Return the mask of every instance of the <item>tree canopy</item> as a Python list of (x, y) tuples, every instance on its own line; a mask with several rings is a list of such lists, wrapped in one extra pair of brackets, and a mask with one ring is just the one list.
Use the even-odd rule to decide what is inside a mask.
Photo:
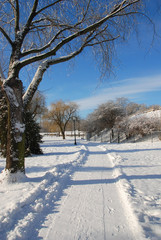
[(61, 100), (51, 104), (51, 108), (48, 112), (44, 117), (52, 122), (53, 122), (58, 126), (63, 137), (64, 140), (65, 138), (65, 134), (66, 128), (70, 120), (71, 122), (72, 120), (72, 118), (77, 115), (78, 105), (72, 102), (71, 102), (67, 104)]
[[(126, 34), (129, 34), (141, 4), (141, 0), (123, 0), (119, 1), (113, 0), (101, 0), (103, 1), (85, 0), (80, 1), (78, 0), (57, 0), (53, 1), (49, 0), (44, 1), (40, 0), (28, 1), (18, 0), (14, 1), (8, 0), (9, 1), (2, 0), (0, 4), (0, 11), (1, 19), (0, 23), (1, 43), (1, 49), (4, 49), (3, 53), (3, 57), (5, 57), (5, 64), (1, 65), (6, 77), (8, 73), (8, 69), (13, 72), (18, 72), (24, 67), (32, 63), (42, 61), (36, 74), (35, 73), (35, 78), (40, 77), (49, 66), (66, 61), (74, 57), (88, 47), (92, 47), (95, 51), (98, 62), (103, 63), (103, 66), (109, 70), (113, 53), (113, 41), (119, 39), (124, 39)], [(5, 50), (7, 51), (11, 51), (12, 54), (6, 54)], [(26, 100), (26, 94), (24, 100)]]

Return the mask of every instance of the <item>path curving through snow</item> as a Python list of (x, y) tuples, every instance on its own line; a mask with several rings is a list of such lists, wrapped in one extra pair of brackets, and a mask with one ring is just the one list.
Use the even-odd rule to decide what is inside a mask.
[(108, 153), (94, 144), (88, 144), (85, 164), (77, 168), (71, 179), (68, 182), (68, 187), (64, 190), (63, 195), (56, 204), (54, 212), (48, 215), (42, 227), (39, 231), (39, 239), (50, 240), (117, 240), (143, 240), (144, 238), (142, 231), (136, 218), (131, 209), (126, 196), (121, 187), (117, 174)]

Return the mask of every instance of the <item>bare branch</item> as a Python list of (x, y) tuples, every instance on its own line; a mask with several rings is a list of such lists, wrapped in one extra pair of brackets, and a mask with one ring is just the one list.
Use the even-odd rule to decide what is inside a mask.
[(39, 0), (35, 0), (33, 6), (32, 11), (31, 9), (31, 13), (29, 17), (25, 27), (28, 27), (31, 23), (33, 19), (36, 15), (36, 11), (38, 4)]
[(17, 33), (19, 30), (19, 0), (16, 0), (16, 7), (14, 9), (15, 23), (15, 32)]
[(49, 65), (53, 65), (67, 61), (68, 61), (80, 54), (87, 45), (86, 42), (85, 42), (78, 50), (74, 52), (69, 54), (70, 55), (59, 57), (61, 58), (54, 59), (49, 61)]
[[(112, 38), (100, 41), (97, 41), (93, 43), (87, 43), (87, 46), (93, 46), (101, 44), (107, 42), (113, 41), (119, 38), (121, 36), (117, 36), (117, 37)], [(91, 42), (91, 41), (90, 40), (90, 42)]]
[(85, 18), (88, 12), (90, 6), (91, 0), (89, 0), (87, 6), (87, 7), (84, 13), (83, 12), (83, 17), (81, 21), (82, 23)]
[(48, 57), (56, 55), (56, 52), (66, 44), (70, 42), (78, 37), (82, 36), (83, 35), (87, 34), (87, 33), (99, 28), (102, 25), (108, 20), (113, 17), (120, 12), (124, 11), (123, 10), (131, 5), (136, 3), (140, 1), (140, 0), (129, 1), (125, 0), (118, 6), (116, 6), (112, 12), (108, 14), (104, 17), (95, 23), (90, 25), (83, 29), (78, 31), (75, 33), (65, 38), (59, 43), (58, 42), (57, 46), (50, 51), (46, 53), (38, 55), (28, 59), (21, 61), (20, 65), (23, 67), (29, 64), (37, 61), (42, 60)]
[(37, 15), (48, 8), (49, 8), (60, 2), (65, 1), (63, 0), (59, 0), (55, 1), (55, 2), (48, 5), (36, 12), (36, 16)]
[(14, 4), (11, 0), (9, 0), (9, 2), (13, 10), (15, 23), (15, 32), (16, 34), (18, 30), (19, 32), (19, 0), (15, 0), (16, 6)]
[(39, 53), (45, 50), (51, 46), (53, 42), (57, 39), (59, 35), (68, 29), (70, 28), (66, 28), (64, 29), (63, 29), (59, 31), (58, 32), (46, 45), (41, 48), (37, 48), (29, 50), (30, 51), (23, 52), (21, 56), (24, 57), (31, 54), (38, 53)]
[(52, 6), (53, 6), (58, 3), (64, 0), (57, 0), (57, 1), (53, 3), (48, 5), (36, 12), (36, 8), (37, 10), (39, 0), (35, 0), (33, 6), (32, 11), (31, 9), (31, 13), (24, 28), (23, 32), (22, 36), (23, 34), (23, 39), (29, 31), (30, 29), (31, 24), (34, 18), (40, 13), (46, 9)]
[(136, 0), (128, 1), (130, 0), (126, 0), (122, 1), (120, 4), (116, 4), (114, 7), (113, 12), (112, 10), (111, 14), (116, 14), (121, 11), (123, 11), (123, 10), (131, 5), (132, 5), (140, 1), (141, 0)]
[(43, 75), (45, 72), (49, 67), (49, 66), (53, 65), (67, 61), (68, 61), (73, 58), (80, 54), (86, 46), (87, 40), (90, 36), (92, 34), (88, 34), (90, 35), (86, 37), (84, 41), (84, 43), (77, 51), (73, 52), (70, 54), (69, 55), (60, 57), (60, 58), (48, 60), (44, 61), (38, 68), (32, 81), (23, 97), (24, 108), (26, 108), (30, 102), (32, 98), (32, 97), (36, 91), (42, 79)]
[(86, 45), (86, 43), (84, 43), (78, 50), (66, 56), (63, 56), (59, 58), (55, 59), (47, 60), (42, 63), (38, 68), (32, 81), (23, 97), (24, 108), (28, 108), (27, 107), (31, 100), (39, 85), (43, 77), (43, 75), (45, 72), (49, 67), (49, 66), (53, 65), (67, 61), (68, 61), (78, 55), (82, 52)]
[(4, 36), (10, 45), (13, 46), (13, 43), (9, 36), (1, 26), (0, 27), (0, 31)]
[(46, 18), (40, 18), (40, 19), (33, 21), (32, 20), (32, 25), (45, 21), (46, 21)]
[(24, 27), (22, 37), (23, 35), (23, 40), (24, 38), (29, 31), (30, 30), (30, 26), (32, 21), (36, 15), (36, 11), (38, 4), (39, 0), (35, 0), (33, 6), (32, 10), (31, 11), (30, 15), (27, 21), (25, 26)]

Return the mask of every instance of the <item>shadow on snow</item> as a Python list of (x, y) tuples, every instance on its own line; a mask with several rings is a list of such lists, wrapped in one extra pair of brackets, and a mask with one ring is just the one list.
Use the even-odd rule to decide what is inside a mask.
[(129, 176), (125, 175), (121, 175), (115, 178), (111, 179), (95, 179), (79, 180), (71, 180), (70, 183), (72, 185), (87, 185), (104, 184), (109, 184), (116, 183), (120, 180), (122, 179), (131, 180), (146, 180), (157, 179), (161, 179), (161, 174), (155, 174), (157, 175), (150, 174), (152, 175), (133, 175)]

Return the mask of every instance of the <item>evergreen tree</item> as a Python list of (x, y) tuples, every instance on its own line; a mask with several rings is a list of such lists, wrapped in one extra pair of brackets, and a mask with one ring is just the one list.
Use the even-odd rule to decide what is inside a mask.
[(7, 117), (8, 119), (7, 114), (7, 105), (6, 100), (3, 94), (2, 93), (1, 88), (0, 90), (0, 151), (4, 157), (6, 156), (6, 152), (7, 136)]
[(40, 143), (42, 143), (42, 137), (40, 133), (40, 127), (38, 123), (34, 120), (34, 116), (33, 115), (31, 112), (27, 111), (25, 114), (25, 122), (26, 126), (25, 131), (25, 143), (26, 155), (33, 154), (42, 154), (42, 150), (40, 148)]
[[(24, 114), (24, 120), (26, 124), (25, 133), (25, 150), (26, 156), (30, 154), (42, 154), (42, 150), (40, 148), (40, 144), (42, 141), (42, 137), (40, 134), (40, 129), (39, 125), (34, 119), (34, 117), (32, 113), (28, 111)], [(2, 155), (2, 156), (6, 157), (7, 135), (7, 123), (8, 119), (7, 104), (5, 97), (1, 89), (0, 90), (0, 151)]]

